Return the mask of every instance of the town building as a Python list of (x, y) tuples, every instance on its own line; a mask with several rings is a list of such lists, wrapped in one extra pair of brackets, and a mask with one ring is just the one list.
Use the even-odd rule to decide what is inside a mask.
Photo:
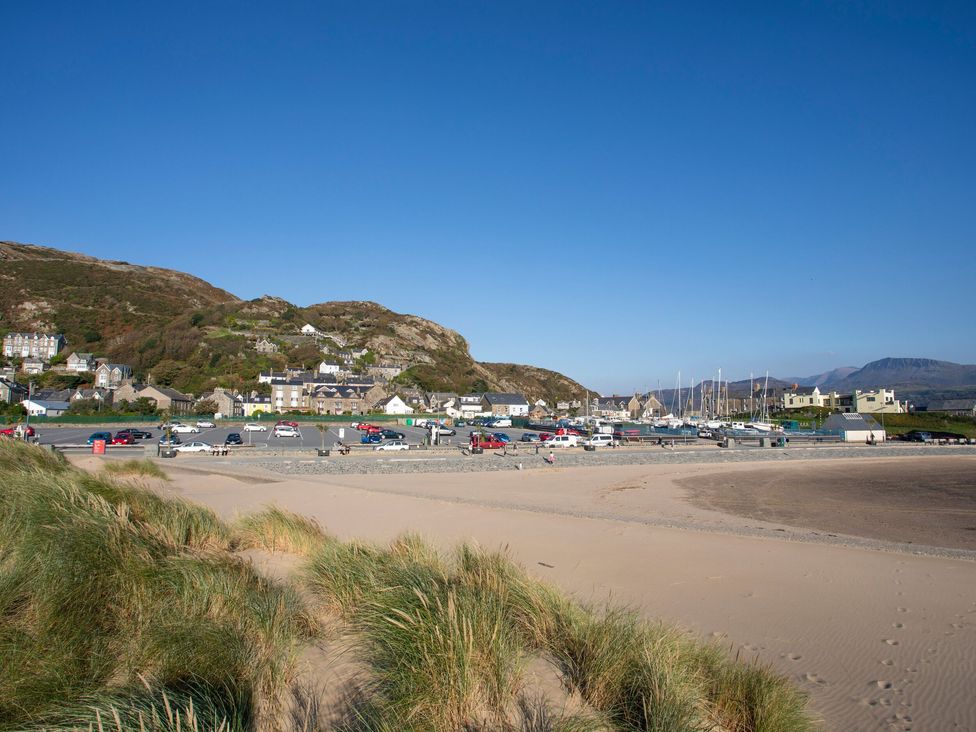
[(93, 371), (97, 365), (93, 353), (85, 353), (73, 352), (66, 360), (66, 368), (68, 372), (81, 373)]
[(279, 352), (279, 346), (272, 341), (266, 338), (260, 338), (255, 345), (255, 349), (258, 353), (265, 354), (273, 354)]
[(864, 443), (883, 442), (886, 438), (885, 429), (870, 415), (864, 415), (857, 413), (843, 413), (832, 415), (825, 420), (822, 426), (822, 430), (829, 433), (837, 433), (844, 442)]
[(11, 379), (0, 377), (0, 402), (11, 404), (21, 403), (28, 395), (28, 388)]
[(825, 406), (823, 397), (818, 387), (795, 386), (784, 391), (782, 397), (782, 407), (787, 410), (795, 409), (814, 408), (820, 408)]
[(3, 355), (8, 358), (34, 358), (48, 361), (58, 354), (65, 344), (65, 340), (62, 334), (28, 333), (15, 332), (6, 334), (3, 341)]
[(481, 401), (482, 411), (495, 416), (527, 416), (529, 409), (529, 404), (523, 395), (514, 393), (489, 393), (484, 394)]
[(116, 389), (125, 382), (131, 379), (132, 375), (131, 367), (125, 364), (121, 364), (102, 362), (95, 369), (95, 386), (103, 388)]
[(374, 409), (385, 414), (394, 414), (399, 415), (412, 414), (414, 410), (397, 395), (393, 395), (385, 399), (381, 400), (375, 405)]
[(240, 407), (241, 416), (248, 418), (263, 414), (269, 414), (275, 411), (272, 404), (272, 398), (267, 395), (260, 395), (253, 392), (250, 396), (239, 395), (237, 397)]
[(323, 374), (327, 374), (338, 375), (343, 367), (339, 362), (332, 360), (323, 360), (318, 367), (318, 373)]
[(23, 360), (21, 369), (25, 373), (31, 375), (37, 375), (41, 374), (49, 368), (48, 364), (45, 360), (38, 358), (28, 358)]
[(154, 402), (158, 410), (167, 410), (173, 415), (187, 415), (193, 413), (193, 397), (168, 387), (147, 385), (136, 393), (136, 399), (147, 398)]
[(937, 412), (955, 415), (976, 417), (976, 399), (949, 399), (945, 400), (932, 400), (922, 407), (918, 411)]
[(461, 418), (466, 419), (482, 414), (482, 400), (483, 394), (479, 393), (471, 393), (473, 394), (460, 395), (458, 399), (457, 406)]
[(43, 416), (56, 417), (65, 413), (68, 409), (70, 405), (68, 401), (61, 401), (30, 399), (24, 399), (22, 404), (30, 416)]
[(196, 404), (206, 401), (212, 401), (216, 404), (215, 415), (220, 415), (220, 418), (237, 417), (245, 416), (242, 404), (236, 395), (221, 387), (217, 387), (213, 391), (201, 395), (197, 400)]

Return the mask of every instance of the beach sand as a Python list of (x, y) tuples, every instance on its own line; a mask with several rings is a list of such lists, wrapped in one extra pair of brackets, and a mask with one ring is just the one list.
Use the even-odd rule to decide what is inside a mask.
[(272, 502), (315, 519), (339, 537), (386, 541), (405, 531), (419, 532), (444, 548), (469, 539), (491, 548), (504, 547), (536, 576), (559, 585), (583, 601), (621, 603), (680, 626), (788, 675), (810, 694), (812, 708), (832, 730), (976, 730), (976, 553), (958, 552), (959, 557), (938, 556), (938, 548), (914, 555), (904, 543), (971, 548), (968, 526), (975, 526), (976, 458), (904, 458), (723, 465), (665, 465), (511, 471), (500, 473), (234, 477), (166, 465), (174, 478), (168, 490), (206, 504), (229, 517)]

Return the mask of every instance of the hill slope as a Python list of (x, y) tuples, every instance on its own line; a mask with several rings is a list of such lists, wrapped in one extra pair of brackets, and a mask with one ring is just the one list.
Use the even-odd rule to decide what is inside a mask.
[[(103, 260), (44, 247), (0, 241), (0, 329), (63, 332), (68, 342), (67, 351), (89, 351), (133, 366), (139, 378), (151, 373), (155, 382), (196, 393), (217, 385), (249, 389), (261, 370), (304, 364), (312, 368), (323, 356), (322, 343), (333, 348), (366, 348), (375, 362), (393, 361), (410, 367), (399, 379), (402, 383), (436, 391), (498, 390), (523, 392), (530, 400), (542, 398), (551, 403), (559, 399), (583, 397), (586, 388), (561, 374), (529, 366), (478, 363), (471, 357), (467, 342), (459, 333), (418, 316), (396, 313), (376, 303), (365, 301), (321, 303), (302, 308), (272, 295), (246, 302), (191, 275), (171, 270)], [(281, 352), (269, 355), (256, 354), (252, 345), (259, 336), (278, 341)], [(308, 322), (333, 337), (317, 341), (299, 336), (299, 329)]]

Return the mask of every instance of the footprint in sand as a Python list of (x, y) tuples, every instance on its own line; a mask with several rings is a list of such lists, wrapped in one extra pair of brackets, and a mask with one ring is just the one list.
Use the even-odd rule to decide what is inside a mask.
[(816, 674), (806, 673), (802, 678), (809, 682), (815, 683), (821, 685), (826, 685), (828, 682)]
[(880, 663), (887, 666), (893, 666), (894, 662), (890, 659), (883, 659)]
[(787, 658), (788, 658), (793, 661), (798, 661), (802, 659), (802, 656), (798, 654), (794, 653), (789, 653), (791, 654), (787, 654)]
[(892, 624), (892, 627), (897, 629), (901, 629), (905, 627), (903, 623), (897, 622), (896, 622)]
[(909, 612), (909, 609), (905, 607), (897, 607), (896, 610), (900, 613), (905, 613)]
[(892, 682), (884, 680), (876, 680), (868, 683), (877, 687), (877, 688), (885, 690), (892, 689), (893, 685)]
[(884, 643), (891, 646), (895, 646), (899, 645), (899, 641), (892, 639), (886, 639), (885, 638)]

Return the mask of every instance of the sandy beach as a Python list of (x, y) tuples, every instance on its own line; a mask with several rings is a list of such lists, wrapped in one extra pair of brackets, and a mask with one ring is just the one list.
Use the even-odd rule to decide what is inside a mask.
[(583, 601), (622, 603), (711, 639), (790, 676), (810, 695), (812, 708), (831, 730), (976, 730), (976, 457), (939, 457), (722, 465), (650, 465), (532, 470), (504, 473), (302, 476), (208, 471), (205, 461), (165, 466), (174, 478), (167, 490), (206, 504), (228, 517), (272, 503), (313, 517), (339, 537), (386, 541), (406, 531), (419, 532), (444, 548), (471, 539), (487, 547), (504, 547), (535, 575), (565, 588)]

